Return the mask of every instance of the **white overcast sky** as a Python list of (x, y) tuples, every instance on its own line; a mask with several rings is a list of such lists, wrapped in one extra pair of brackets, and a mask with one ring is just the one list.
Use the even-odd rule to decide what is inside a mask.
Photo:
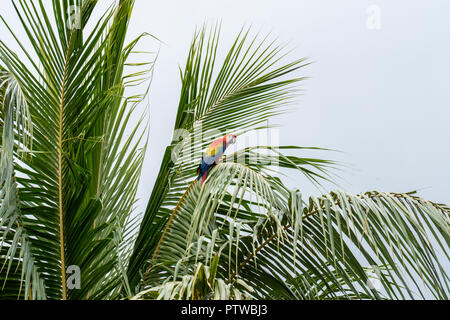
[[(150, 141), (139, 192), (140, 202), (139, 209), (143, 211), (156, 177), (165, 147), (170, 141), (180, 91), (179, 66), (184, 64), (194, 29), (206, 22), (222, 21), (222, 50), (226, 50), (243, 24), (252, 24), (255, 31), (270, 32), (294, 49), (289, 57), (293, 59), (308, 56), (314, 63), (299, 74), (312, 77), (302, 84), (306, 92), (299, 100), (294, 113), (277, 118), (276, 123), (281, 123), (280, 144), (322, 147), (341, 150), (343, 154), (323, 153), (324, 157), (343, 161), (351, 165), (351, 169), (342, 172), (342, 188), (355, 193), (376, 190), (403, 192), (420, 189), (420, 195), (431, 200), (450, 204), (450, 131), (449, 126), (450, 76), (450, 1), (401, 0), (369, 1), (362, 0), (278, 1), (247, 0), (207, 1), (176, 1), (170, 0), (158, 1), (137, 0), (130, 25), (129, 41), (143, 31), (154, 35), (166, 43), (161, 46), (149, 98), (151, 117)], [(380, 29), (367, 28), (368, 7), (375, 4), (380, 11)], [(14, 27), (19, 26), (9, 1), (2, 1), (1, 12)], [(318, 193), (309, 185), (303, 186), (303, 178), (291, 176), (287, 184), (303, 189), (305, 194)], [(148, 50), (158, 50), (157, 42), (149, 42)], [(103, 7), (112, 1), (100, 0)], [(0, 28), (0, 36), (4, 39), (4, 29)]]

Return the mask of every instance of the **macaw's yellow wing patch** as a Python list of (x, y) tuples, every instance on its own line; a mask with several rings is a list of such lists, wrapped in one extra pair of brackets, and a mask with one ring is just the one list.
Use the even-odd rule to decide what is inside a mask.
[(217, 148), (211, 147), (207, 149), (206, 154), (207, 157), (212, 157), (216, 155), (217, 153)]
[(206, 156), (215, 156), (223, 150), (223, 143), (222, 138), (219, 138), (212, 142), (206, 151)]

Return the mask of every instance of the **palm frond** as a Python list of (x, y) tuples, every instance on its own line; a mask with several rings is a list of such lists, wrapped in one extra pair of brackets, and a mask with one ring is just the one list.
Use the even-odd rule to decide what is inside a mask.
[(217, 278), (217, 269), (219, 265), (219, 256), (215, 256), (212, 261), (210, 267), (204, 265), (200, 262), (195, 269), (194, 275), (185, 275), (178, 281), (166, 281), (162, 284), (140, 292), (130, 300), (143, 300), (147, 299), (166, 300), (204, 300), (208, 299), (221, 300), (246, 300), (252, 297), (244, 292), (252, 290), (243, 280), (239, 279), (233, 283), (226, 283), (225, 279)]
[[(195, 265), (200, 262), (208, 265), (216, 255), (222, 257), (217, 274), (231, 284), (237, 279), (244, 279), (251, 289), (250, 296), (258, 298), (310, 299), (314, 298), (339, 299), (369, 299), (428, 298), (447, 299), (449, 279), (444, 265), (450, 261), (448, 256), (450, 211), (448, 207), (427, 201), (410, 194), (382, 193), (372, 192), (360, 195), (336, 192), (318, 198), (312, 197), (306, 203), (298, 192), (287, 192), (267, 181), (261, 175), (240, 169), (241, 165), (233, 164), (220, 164), (212, 173), (211, 182), (200, 189), (198, 184), (190, 188), (173, 213), (174, 219), (151, 266), (146, 283), (152, 285), (179, 281), (183, 277), (193, 274)], [(380, 283), (380, 288), (373, 288), (368, 268), (376, 270), (375, 276)], [(256, 193), (252, 200), (251, 190)]]
[(15, 135), (19, 136), (22, 148), (29, 148), (32, 134), (32, 123), (27, 103), (22, 90), (13, 75), (9, 73), (4, 69), (0, 67), (0, 86), (2, 93), (2, 142), (0, 154), (0, 238), (1, 265), (0, 271), (3, 288), (0, 292), (0, 296), (9, 298), (22, 296), (23, 298), (36, 297), (42, 299), (46, 297), (41, 275), (31, 254), (29, 238), (23, 224), (19, 205), (18, 192), (14, 166), (14, 155)]
[[(311, 197), (308, 202), (301, 205), (302, 219), (286, 225), (288, 241), (277, 241), (277, 235), (273, 233), (260, 242), (255, 252), (249, 252), (235, 276), (240, 274), (247, 279), (256, 279), (258, 275), (250, 264), (253, 260), (256, 265), (262, 266), (272, 274), (277, 274), (282, 280), (293, 281), (295, 275), (301, 275), (303, 283), (317, 283), (319, 278), (328, 288), (324, 291), (333, 292), (332, 297), (356, 298), (388, 298), (392, 299), (405, 298), (428, 298), (447, 299), (449, 279), (444, 266), (448, 261), (449, 211), (447, 207), (421, 199), (410, 194), (383, 193), (373, 192), (360, 195), (353, 195), (343, 192), (335, 192), (318, 198)], [(378, 270), (377, 276), (382, 287), (377, 290), (371, 287), (366, 268)], [(303, 202), (300, 197), (296, 203)], [(250, 270), (244, 271), (249, 266)]]
[[(123, 0), (111, 7), (96, 21), (90, 19), (98, 1), (82, 1), (54, 0), (52, 4), (54, 16), (50, 17), (43, 1), (18, 1), (13, 4), (34, 51), (25, 51), (22, 41), (18, 42), (25, 60), (0, 41), (0, 58), (7, 71), (16, 81), (29, 109), (14, 109), (22, 117), (27, 116), (26, 110), (31, 114), (32, 127), (24, 126), (25, 122), (16, 120), (12, 125), (17, 133), (21, 127), (30, 135), (33, 149), (26, 152), (26, 156), (19, 158), (20, 147), (16, 140), (13, 150), (17, 175), (17, 221), (21, 221), (22, 229), (16, 228), (11, 247), (17, 246), (27, 250), (26, 256), (36, 270), (47, 298), (97, 299), (117, 296), (119, 284), (126, 282), (124, 270), (129, 254), (123, 248), (129, 247), (133, 237), (123, 234), (136, 223), (129, 217), (134, 209), (136, 192), (145, 146), (145, 127), (141, 121), (129, 132), (129, 120), (136, 111), (136, 106), (146, 94), (127, 97), (125, 90), (137, 82), (146, 82), (151, 75), (152, 63), (131, 63), (130, 58), (141, 36), (128, 45), (124, 43), (129, 20), (134, 1)], [(82, 287), (76, 291), (66, 287), (66, 268), (71, 265), (80, 267)], [(21, 256), (24, 270), (30, 270), (30, 264)], [(31, 277), (25, 277), (26, 288), (31, 286)], [(2, 19), (14, 38), (18, 40), (2, 16)], [(8, 253), (7, 260), (16, 258), (12, 253)], [(33, 293), (41, 288), (33, 283)], [(41, 295), (29, 294), (33, 298), (41, 298)]]
[[(285, 64), (279, 62), (286, 50), (268, 37), (250, 36), (250, 29), (242, 30), (231, 47), (220, 68), (215, 70), (220, 31), (220, 27), (216, 26), (207, 31), (206, 26), (194, 36), (184, 71), (181, 74), (182, 87), (174, 131), (174, 139), (171, 145), (167, 147), (155, 185), (151, 194), (135, 245), (128, 272), (133, 287), (138, 286), (142, 276), (148, 267), (173, 210), (188, 187), (196, 177), (196, 168), (204, 150), (212, 140), (228, 132), (232, 132), (238, 135), (267, 128), (265, 122), (272, 117), (286, 111), (298, 93), (298, 83), (306, 77), (287, 77), (308, 64), (304, 58)], [(285, 156), (281, 165), (287, 167), (297, 167), (301, 173), (316, 181), (326, 177), (324, 172), (327, 166), (334, 163), (320, 160)], [(258, 149), (249, 149), (233, 156), (244, 155), (243, 164), (248, 163), (248, 153), (252, 153), (252, 158), (258, 155)], [(274, 151), (279, 153), (288, 146)], [(272, 160), (267, 157), (262, 160)]]

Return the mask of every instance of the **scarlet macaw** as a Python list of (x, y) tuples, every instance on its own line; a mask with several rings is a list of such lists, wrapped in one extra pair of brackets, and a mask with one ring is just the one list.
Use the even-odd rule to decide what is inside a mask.
[(197, 170), (198, 176), (197, 180), (201, 181), (202, 187), (210, 171), (215, 165), (219, 163), (221, 157), (229, 145), (236, 143), (236, 136), (232, 134), (228, 134), (221, 138), (214, 140), (206, 150), (203, 156), (202, 155), (202, 160)]

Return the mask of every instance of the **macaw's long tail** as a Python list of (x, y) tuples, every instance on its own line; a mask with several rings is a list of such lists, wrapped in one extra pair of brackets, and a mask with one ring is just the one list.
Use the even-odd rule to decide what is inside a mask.
[(201, 181), (201, 185), (202, 187), (204, 183), (207, 178), (209, 171), (210, 170), (205, 170), (202, 174), (201, 172), (197, 178), (197, 181)]
[(210, 171), (215, 165), (216, 164), (211, 165), (207, 164), (202, 158), (202, 162), (201, 163), (197, 169), (198, 177), (197, 176), (197, 181), (201, 181), (201, 185), (202, 187), (204, 183), (208, 176)]

